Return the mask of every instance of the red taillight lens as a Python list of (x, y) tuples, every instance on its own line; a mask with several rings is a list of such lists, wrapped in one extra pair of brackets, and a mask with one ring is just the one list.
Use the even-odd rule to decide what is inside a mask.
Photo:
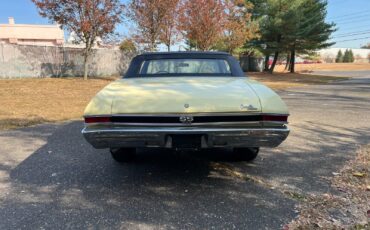
[(262, 118), (263, 121), (272, 121), (283, 122), (287, 122), (288, 120), (288, 116), (286, 115), (263, 115)]
[(111, 121), (110, 117), (85, 117), (85, 123), (102, 123), (111, 122)]

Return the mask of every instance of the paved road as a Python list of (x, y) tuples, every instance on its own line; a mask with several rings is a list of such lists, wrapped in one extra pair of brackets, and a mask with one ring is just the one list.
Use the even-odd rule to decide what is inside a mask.
[[(279, 229), (297, 215), (294, 208), (298, 201), (279, 191), (289, 189), (303, 194), (312, 193), (321, 193), (332, 191), (327, 179), (343, 165), (345, 161), (354, 157), (357, 145), (369, 143), (370, 131), (370, 73), (365, 73), (358, 77), (347, 81), (280, 92), (290, 108), (291, 113), (290, 126), (292, 130), (290, 137), (281, 147), (274, 149), (262, 149), (261, 153), (254, 163), (237, 162), (229, 151), (176, 154), (166, 151), (141, 151), (136, 163), (121, 165), (114, 162), (106, 151), (94, 150), (83, 140), (80, 134), (82, 123), (78, 121), (56, 124), (50, 124), (10, 131), (0, 131), (0, 229), (19, 229), (42, 228), (46, 229), (77, 228), (169, 229), (173, 228), (188, 229), (198, 228)], [(254, 179), (245, 181), (240, 175)], [(230, 169), (240, 172), (238, 174), (229, 173)], [(226, 165), (225, 171), (220, 165)]]

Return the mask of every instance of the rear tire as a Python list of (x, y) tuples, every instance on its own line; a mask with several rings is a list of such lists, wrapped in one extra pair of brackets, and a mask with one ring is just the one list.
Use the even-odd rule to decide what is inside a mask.
[(250, 161), (254, 160), (257, 156), (259, 152), (259, 147), (255, 147), (251, 148), (234, 148), (234, 152), (240, 160), (246, 161)]
[(111, 148), (110, 151), (112, 158), (116, 161), (122, 163), (126, 162), (130, 162), (134, 160), (136, 153), (136, 148)]

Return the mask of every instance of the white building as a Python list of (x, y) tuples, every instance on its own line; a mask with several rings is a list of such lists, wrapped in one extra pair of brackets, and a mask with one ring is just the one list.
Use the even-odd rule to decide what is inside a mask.
[[(340, 50), (341, 50), (343, 54), (347, 48), (326, 48), (328, 49), (323, 49), (319, 51), (318, 52), (324, 62), (335, 62), (336, 57), (339, 51)], [(369, 61), (368, 57), (370, 54), (370, 49), (351, 49), (353, 52), (355, 58), (355, 62), (357, 62), (368, 63)]]

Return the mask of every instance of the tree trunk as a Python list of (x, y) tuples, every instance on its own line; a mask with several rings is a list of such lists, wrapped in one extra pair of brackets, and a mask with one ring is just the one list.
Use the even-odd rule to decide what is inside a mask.
[(290, 55), (288, 52), (287, 56), (285, 70), (288, 70), (290, 66)]
[(267, 71), (265, 72), (269, 71), (269, 60), (270, 56), (268, 55), (266, 55), (265, 58), (265, 62), (264, 71)]
[(275, 53), (273, 62), (270, 69), (270, 73), (272, 74), (276, 65), (278, 59), (279, 53), (279, 49), (280, 51), (279, 47), (282, 35), (280, 33), (277, 37), (276, 41), (277, 43), (277, 47)]
[(152, 37), (149, 44), (149, 51), (152, 52), (156, 51), (156, 39)]
[(169, 44), (167, 44), (167, 51), (170, 52), (171, 50), (171, 45)]
[(274, 57), (274, 59), (269, 71), (270, 71), (271, 75), (272, 74), (276, 65), (278, 59), (279, 53), (280, 52), (276, 51)]
[(88, 54), (86, 50), (86, 53), (84, 55), (84, 64), (83, 62), (84, 66), (84, 80), (87, 80), (88, 78)]
[(291, 55), (290, 66), (290, 71), (291, 73), (295, 73), (295, 51), (294, 47), (291, 51)]

